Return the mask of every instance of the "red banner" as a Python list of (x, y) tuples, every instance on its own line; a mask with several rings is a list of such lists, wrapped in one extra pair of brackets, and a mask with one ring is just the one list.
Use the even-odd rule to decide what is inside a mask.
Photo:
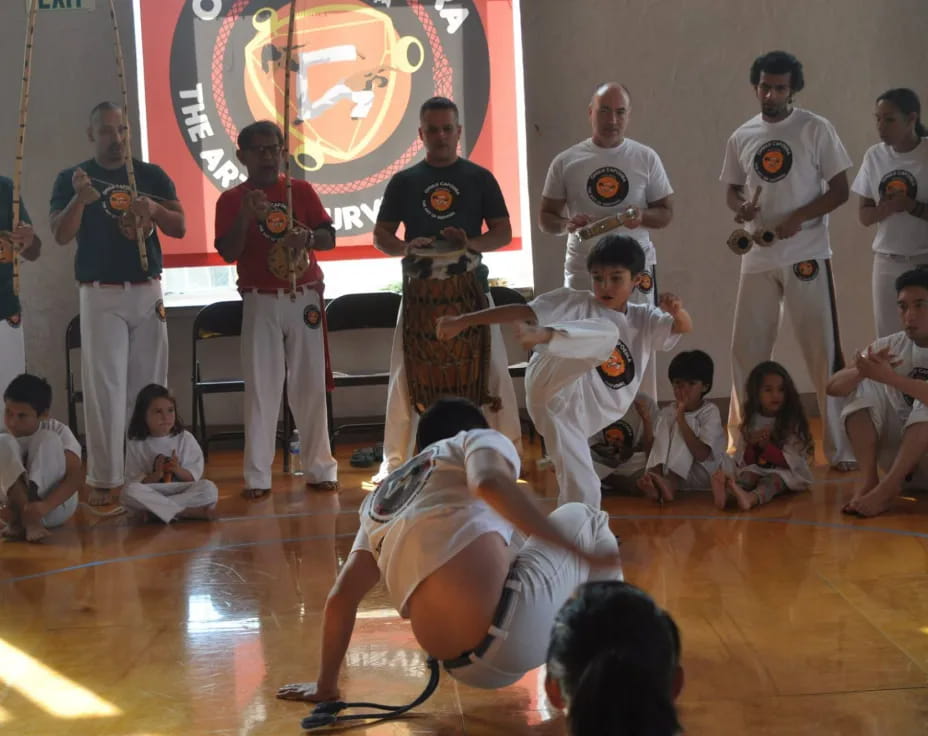
[[(338, 248), (317, 256), (328, 261), (380, 257), (372, 245), (371, 233), (384, 188), (391, 175), (421, 160), (424, 154), (417, 133), (419, 104), (435, 94), (455, 99), (461, 111), (463, 155), (491, 170), (499, 181), (509, 208), (514, 232), (511, 250), (521, 246), (516, 83), (512, 4), (506, 0), (297, 0), (291, 71), (292, 97), (287, 116), (291, 139), (291, 172), (313, 183), (338, 230)], [(166, 266), (218, 265), (224, 263), (213, 247), (214, 205), (220, 193), (244, 180), (245, 172), (235, 156), (237, 131), (254, 120), (271, 119), (283, 124), (284, 59), (290, 0), (140, 0), (144, 78), (144, 104), (149, 160), (162, 166), (173, 179), (187, 214), (187, 236), (181, 240), (162, 238)]]

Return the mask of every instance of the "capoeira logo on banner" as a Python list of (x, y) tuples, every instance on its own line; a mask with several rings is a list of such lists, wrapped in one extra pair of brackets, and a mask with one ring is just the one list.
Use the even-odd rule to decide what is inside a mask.
[[(365, 206), (374, 213), (389, 177), (421, 158), (422, 145), (417, 135), (419, 104), (434, 95), (448, 97), (459, 103), (468, 141), (477, 140), (486, 116), (490, 79), (488, 41), (473, 0), (390, 1), (356, 0), (298, 0), (290, 71), (296, 75), (291, 103), (282, 120), (283, 72), (290, 7), (290, 0), (228, 0), (224, 2), (191, 2), (181, 11), (172, 44), (170, 71), (174, 114), (190, 153), (222, 190), (246, 179), (235, 157), (238, 130), (255, 120), (270, 119), (289, 126), (293, 174), (309, 179), (335, 217), (337, 229), (359, 234), (371, 230), (373, 218), (361, 216)], [(191, 116), (202, 119), (208, 130), (190, 126)], [(343, 222), (349, 210), (359, 212), (351, 223)], [(467, 68), (467, 83), (459, 71)]]

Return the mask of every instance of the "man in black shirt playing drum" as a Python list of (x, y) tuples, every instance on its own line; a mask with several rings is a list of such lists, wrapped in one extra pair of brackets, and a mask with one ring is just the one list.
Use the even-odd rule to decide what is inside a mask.
[[(515, 394), (508, 372), (505, 348), (499, 326), (469, 330), (450, 343), (439, 343), (434, 335), (437, 317), (489, 306), (487, 271), (480, 254), (507, 245), (513, 236), (508, 212), (500, 187), (491, 172), (457, 155), (461, 131), (456, 104), (445, 97), (432, 97), (421, 106), (419, 136), (426, 150), (426, 159), (394, 175), (385, 190), (374, 231), (374, 246), (389, 256), (403, 256), (403, 280), (404, 300), (393, 344), (387, 403), (383, 462), (374, 480), (379, 481), (410, 458), (418, 415), (440, 395), (463, 395), (482, 407), (490, 425), (511, 439), (519, 449), (521, 433)], [(405, 227), (403, 241), (395, 235), (401, 222)]]

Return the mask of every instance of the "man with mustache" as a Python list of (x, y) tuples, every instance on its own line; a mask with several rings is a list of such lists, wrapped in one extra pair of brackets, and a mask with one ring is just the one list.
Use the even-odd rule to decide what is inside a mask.
[[(128, 129), (123, 109), (111, 102), (102, 102), (92, 109), (87, 134), (93, 149), (93, 158), (60, 172), (54, 184), (50, 206), (50, 227), (57, 243), (64, 246), (76, 238), (75, 275), (80, 287), (82, 385), (87, 451), (87, 480), (92, 505), (104, 505), (112, 501), (112, 491), (123, 486), (125, 427), (137, 392), (148, 383), (167, 384), (168, 342), (161, 284), (162, 259), (158, 230), (178, 239), (185, 234), (185, 218), (172, 181), (159, 166), (132, 159), (138, 192), (143, 193), (132, 201), (126, 165)], [(138, 226), (146, 236), (147, 269), (142, 268), (136, 237)]]
[[(630, 301), (657, 305), (656, 273), (656, 254), (649, 231), (666, 227), (671, 221), (673, 213), (672, 189), (659, 155), (651, 148), (625, 136), (631, 109), (630, 95), (624, 84), (608, 82), (598, 85), (587, 108), (593, 135), (557, 155), (550, 165), (544, 186), (538, 224), (544, 232), (557, 235), (567, 234), (564, 285), (576, 289), (592, 289), (586, 258), (596, 240), (581, 241), (578, 231), (592, 222), (631, 209), (636, 213), (625, 221), (623, 232), (635, 239), (645, 251), (646, 270)], [(642, 387), (645, 394), (656, 397), (657, 390), (655, 364), (652, 360)]]
[[(840, 419), (841, 400), (825, 396), (829, 376), (843, 367), (837, 322), (827, 214), (848, 200), (849, 190), (846, 171), (852, 163), (832, 124), (823, 117), (793, 106), (793, 96), (804, 88), (803, 66), (792, 54), (774, 50), (755, 59), (750, 71), (750, 80), (761, 111), (738, 128), (729, 138), (720, 179), (726, 186), (726, 201), (738, 222), (750, 223), (748, 229), (772, 230), (777, 237), (769, 247), (756, 247), (742, 257), (732, 340), (732, 393), (728, 429), (732, 443), (740, 425), (745, 381), (752, 368), (771, 357), (778, 330), (781, 307), (789, 314), (817, 395), (819, 410), (824, 422), (824, 451), (829, 464), (838, 471), (856, 468)], [(757, 205), (753, 199), (759, 189)]]

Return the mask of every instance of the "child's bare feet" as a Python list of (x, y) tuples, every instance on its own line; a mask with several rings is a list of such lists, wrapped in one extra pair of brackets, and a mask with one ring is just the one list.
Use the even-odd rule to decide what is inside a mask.
[(656, 473), (653, 476), (653, 482), (657, 489), (661, 502), (670, 502), (674, 500), (675, 494), (674, 484), (667, 478), (660, 474)]
[(711, 481), (711, 485), (714, 502), (718, 509), (724, 510), (728, 497), (727, 486), (729, 478), (723, 471), (719, 470), (712, 475)]
[(91, 506), (102, 506), (114, 503), (112, 496), (112, 489), (108, 489), (92, 487), (91, 486), (88, 498), (88, 504)]
[(848, 501), (842, 508), (842, 513), (854, 515), (859, 513), (855, 507), (858, 501), (866, 495), (879, 484), (879, 478), (878, 475), (863, 477), (854, 484), (851, 497)]
[(742, 511), (748, 511), (760, 502), (758, 495), (753, 491), (747, 491), (737, 484), (733, 479), (729, 479), (727, 486), (728, 490), (735, 499), (737, 504)]
[(636, 484), (639, 489), (649, 498), (655, 501), (660, 501), (661, 499), (660, 492), (654, 482), (654, 473), (649, 472), (645, 472), (638, 480)]
[(851, 512), (864, 517), (873, 517), (882, 514), (890, 509), (898, 493), (896, 487), (878, 484), (875, 488), (850, 502), (847, 507)]
[(49, 535), (49, 531), (45, 527), (42, 521), (44, 514), (44, 507), (38, 503), (31, 503), (26, 505), (22, 513), (22, 521), (26, 541), (31, 542), (37, 542)]
[(178, 513), (174, 518), (180, 520), (197, 520), (212, 521), (219, 518), (214, 506), (200, 506), (187, 508)]

